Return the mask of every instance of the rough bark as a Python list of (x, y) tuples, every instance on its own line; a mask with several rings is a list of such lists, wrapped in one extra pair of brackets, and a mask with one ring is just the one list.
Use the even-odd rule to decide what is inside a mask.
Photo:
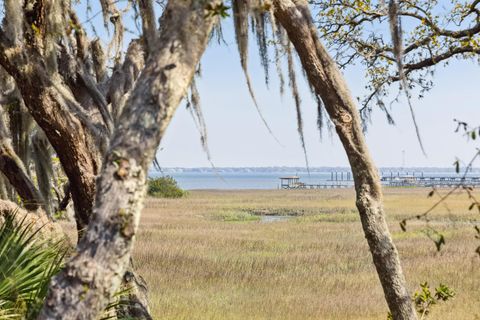
[(130, 290), (129, 294), (120, 299), (120, 306), (116, 309), (117, 317), (124, 319), (148, 320), (152, 320), (152, 319), (148, 305), (148, 289), (145, 280), (140, 276), (135, 274), (133, 270), (129, 270), (124, 274), (122, 286), (129, 288)]
[(143, 50), (141, 43), (139, 41), (134, 40), (129, 45), (123, 65), (116, 65), (112, 76), (109, 82), (109, 90), (107, 95), (107, 99), (111, 105), (111, 112), (113, 115), (115, 125), (118, 125), (120, 116), (131, 91), (141, 71), (143, 70), (145, 62)]
[[(58, 97), (54, 89), (50, 87), (54, 85), (45, 77), (42, 82), (38, 81), (35, 87), (32, 82), (29, 86), (25, 79), (23, 84), (19, 86), (23, 89), (26, 105), (38, 124), (44, 131), (59, 158), (63, 168), (70, 182), (71, 188), (71, 193), (75, 209), (75, 217), (78, 231), (85, 229), (91, 216), (95, 191), (95, 177), (98, 171), (97, 167), (98, 165), (96, 155), (92, 153), (92, 148), (89, 147), (88, 135), (79, 120), (71, 113), (66, 110), (62, 106), (56, 99)], [(38, 108), (39, 101), (42, 105), (42, 108)], [(39, 96), (39, 100), (35, 98)]]
[[(90, 119), (74, 100), (73, 95), (58, 73), (50, 68), (49, 58), (42, 55), (42, 39), (29, 29), (29, 33), (25, 33), (25, 38), (23, 43), (19, 41), (12, 42), (4, 32), (0, 29), (0, 64), (14, 79), (29, 112), (37, 123), (43, 130), (59, 158), (63, 168), (71, 184), (71, 192), (74, 203), (78, 231), (85, 229), (92, 211), (95, 192), (95, 177), (98, 172), (98, 154), (92, 152), (94, 129), (89, 127)], [(36, 1), (34, 5), (25, 6), (29, 8), (25, 13), (25, 18), (30, 25), (35, 23), (41, 34), (44, 29), (45, 16), (44, 1)]]
[(60, 225), (51, 221), (42, 209), (34, 211), (28, 211), (21, 208), (14, 203), (10, 201), (0, 200), (0, 226), (5, 220), (5, 216), (14, 213), (14, 220), (19, 222), (23, 220), (27, 225), (31, 225), (32, 229), (30, 230), (38, 230), (37, 235), (42, 238), (55, 240), (58, 239), (67, 239), (66, 235)]
[(329, 115), (334, 124), (338, 135), (348, 156), (354, 178), (356, 194), (356, 204), (359, 211), (363, 228), (384, 293), (389, 308), (395, 320), (417, 319), (405, 281), (397, 250), (392, 240), (385, 218), (381, 185), (377, 170), (371, 158), (365, 141), (357, 108), (340, 71), (319, 40), (317, 32), (312, 20), (307, 2), (302, 0), (274, 0), (275, 14), (277, 20), (286, 30), (290, 39), (297, 51), (309, 81), (322, 100)]
[(155, 19), (155, 14), (152, 0), (138, 0), (138, 4), (142, 20), (142, 24), (143, 36), (146, 46), (147, 50), (148, 55), (154, 48), (155, 44), (155, 39), (157, 35), (157, 29)]
[(13, 186), (20, 197), (26, 209), (31, 210), (36, 210), (43, 203), (43, 199), (26, 172), (22, 162), (16, 154), (8, 141), (0, 138), (0, 170), (8, 180), (12, 186)]
[(86, 233), (79, 243), (76, 254), (61, 273), (53, 279), (49, 293), (39, 319), (94, 319), (104, 307), (112, 295), (118, 288), (127, 269), (134, 238), (137, 229), (145, 191), (147, 170), (153, 159), (155, 151), (180, 101), (184, 97), (197, 65), (207, 43), (214, 19), (208, 16), (205, 8), (213, 1), (203, 1), (187, 0), (185, 1), (170, 1), (162, 17), (162, 28), (156, 45), (123, 111), (119, 125), (115, 131), (98, 181), (94, 215)]

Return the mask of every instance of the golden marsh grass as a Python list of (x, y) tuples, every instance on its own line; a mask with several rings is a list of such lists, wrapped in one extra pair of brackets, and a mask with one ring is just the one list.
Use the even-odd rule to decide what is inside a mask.
[[(154, 319), (386, 319), (387, 309), (355, 208), (354, 190), (309, 190), (293, 191), (272, 190), (268, 191), (193, 191), (184, 199), (149, 199), (144, 210), (134, 253), (138, 271), (149, 284), (151, 306)], [(435, 306), (429, 319), (480, 319), (480, 260), (475, 251), (480, 242), (475, 237), (472, 221), (479, 218), (479, 212), (468, 210), (469, 202), (464, 194), (455, 194), (431, 213), (432, 225), (446, 235), (446, 245), (437, 253), (434, 244), (423, 234), (424, 222), (409, 221), (407, 232), (402, 232), (398, 224), (402, 219), (421, 214), (435, 202), (436, 198), (427, 198), (427, 189), (385, 189), (385, 204), (391, 231), (401, 255), (402, 262), (411, 291), (418, 288), (420, 282), (428, 281), (433, 287), (444, 282), (456, 291), (457, 295), (452, 301)], [(261, 210), (289, 214), (299, 214), (296, 218), (265, 224), (247, 213)]]

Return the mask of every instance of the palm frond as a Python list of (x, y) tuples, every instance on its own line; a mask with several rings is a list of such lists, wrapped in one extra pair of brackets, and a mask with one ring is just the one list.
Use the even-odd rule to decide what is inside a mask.
[(35, 318), (43, 305), (43, 301), (47, 293), (50, 280), (62, 267), (66, 249), (63, 240), (51, 240), (38, 237), (39, 229), (34, 229), (34, 223), (26, 221), (25, 217), (19, 220), (15, 218), (16, 212), (5, 215), (3, 223), (0, 228), (0, 319), (6, 319)]

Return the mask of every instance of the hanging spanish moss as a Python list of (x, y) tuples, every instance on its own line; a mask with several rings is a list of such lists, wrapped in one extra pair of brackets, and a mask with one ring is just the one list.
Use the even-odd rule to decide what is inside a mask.
[(99, 0), (100, 4), (101, 4), (102, 14), (103, 18), (104, 26), (107, 30), (109, 30), (108, 23), (112, 5), (109, 0)]
[(15, 152), (25, 165), (28, 173), (29, 171), (29, 166), (28, 166), (30, 155), (30, 134), (33, 128), (33, 119), (27, 111), (22, 102), (15, 98), (8, 106), (7, 110), (8, 116), (8, 121), (9, 129), (12, 140), (12, 144)]
[(38, 187), (44, 201), (44, 208), (47, 214), (51, 216), (51, 205), (52, 197), (51, 197), (53, 169), (51, 155), (51, 149), (50, 144), (42, 130), (38, 128), (35, 134), (32, 139), (33, 153), (33, 157), (37, 179)]
[(202, 147), (207, 156), (207, 158), (211, 163), (211, 157), (208, 145), (207, 128), (201, 108), (200, 102), (200, 98), (198, 90), (196, 86), (195, 77), (190, 84), (190, 99), (187, 103), (187, 108), (190, 112), (197, 128), (200, 134), (200, 136)]
[(22, 8), (23, 8), (24, 0), (5, 0), (5, 17), (8, 17), (8, 19), (4, 19), (4, 24), (5, 30), (7, 37), (14, 43), (20, 42), (23, 37), (23, 17), (24, 17)]
[(248, 30), (249, 26), (250, 0), (233, 0), (232, 2), (234, 26), (235, 29), (236, 41), (240, 58), (241, 66), (245, 76), (248, 89), (251, 97), (261, 119), (268, 131), (280, 145), (281, 144), (269, 126), (257, 102), (251, 81), (248, 71)]
[(107, 52), (110, 57), (112, 50), (113, 52), (114, 61), (116, 62), (120, 61), (122, 49), (124, 33), (124, 27), (122, 19), (122, 12), (118, 10), (113, 1), (105, 0), (100, 0), (104, 22), (105, 27), (109, 32), (108, 21), (110, 21), (114, 27), (114, 31), (112, 39), (108, 46)]
[(20, 103), (21, 123), (21, 132), (18, 133), (19, 139), (19, 144), (17, 153), (19, 157), (25, 165), (26, 171), (30, 175), (30, 170), (29, 165), (31, 158), (31, 134), (34, 128), (35, 123), (32, 117), (28, 112), (22, 100)]
[(64, 31), (67, 27), (65, 16), (66, 16), (66, 9), (64, 1), (56, 0), (51, 1), (47, 1), (45, 7), (46, 17), (44, 47), (47, 66), (47, 71), (51, 74), (58, 72), (57, 59), (57, 44), (62, 36), (64, 35)]
[(419, 144), (422, 151), (426, 157), (426, 153), (422, 141), (420, 133), (419, 128), (411, 101), (406, 77), (403, 64), (403, 48), (402, 31), (401, 20), (399, 16), (399, 5), (398, 0), (390, 0), (388, 10), (390, 24), (390, 28), (393, 45), (393, 51), (396, 61), (398, 69), (399, 76), (407, 101)]
[(274, 16), (273, 7), (271, 7), (269, 11), (269, 17), (272, 30), (272, 37), (274, 38), (274, 42), (275, 64), (277, 73), (279, 80), (279, 90), (282, 97), (284, 93), (285, 82), (282, 68), (281, 63), (281, 49), (284, 42), (283, 35), (285, 34), (278, 27)]
[(223, 44), (227, 45), (227, 43), (224, 38), (223, 29), (221, 24), (221, 20), (217, 22), (219, 23), (214, 24), (210, 37), (210, 41), (215, 40), (219, 44)]
[(254, 28), (258, 47), (260, 60), (262, 66), (264, 71), (265, 83), (268, 88), (269, 82), (269, 65), (268, 46), (266, 24), (267, 16), (266, 12), (263, 7), (263, 1), (258, 1), (257, 7), (252, 10), (253, 19), (252, 20), (252, 27)]
[(315, 99), (316, 97), (317, 107), (317, 128), (319, 132), (320, 138), (320, 140), (323, 140), (323, 132), (325, 124), (324, 108), (323, 103), (320, 96), (316, 94)]
[(289, 42), (286, 48), (287, 56), (287, 60), (289, 80), (289, 85), (295, 102), (297, 121), (297, 129), (300, 139), (301, 144), (304, 154), (306, 166), (309, 172), (309, 165), (307, 152), (305, 143), (303, 125), (303, 119), (301, 109), (301, 101), (298, 89), (295, 71), (295, 69), (292, 51), (291, 45)]

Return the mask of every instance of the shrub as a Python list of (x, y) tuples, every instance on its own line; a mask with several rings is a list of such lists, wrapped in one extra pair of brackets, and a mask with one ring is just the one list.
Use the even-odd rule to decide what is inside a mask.
[(35, 230), (33, 224), (23, 220), (16, 222), (14, 217), (15, 213), (11, 213), (5, 217), (0, 228), (0, 319), (35, 319), (42, 306), (47, 293), (50, 278), (61, 269), (66, 247), (62, 240), (54, 242), (38, 238), (39, 229)]
[(185, 196), (186, 192), (179, 187), (176, 180), (170, 176), (166, 176), (157, 178), (150, 179), (148, 183), (148, 195), (155, 197), (168, 198), (179, 198)]
[[(16, 213), (12, 212), (5, 215), (0, 221), (0, 320), (23, 320), (36, 319), (41, 310), (47, 295), (51, 278), (64, 267), (64, 259), (68, 250), (68, 244), (63, 240), (54, 240), (40, 237), (41, 228), (36, 228), (34, 223), (28, 222), (25, 218), (20, 220), (16, 219)], [(112, 300), (106, 308), (100, 320), (110, 319), (115, 320), (126, 320), (131, 318), (116, 316), (111, 316), (118, 307), (135, 303), (127, 298), (132, 288), (123, 288), (115, 294)]]

